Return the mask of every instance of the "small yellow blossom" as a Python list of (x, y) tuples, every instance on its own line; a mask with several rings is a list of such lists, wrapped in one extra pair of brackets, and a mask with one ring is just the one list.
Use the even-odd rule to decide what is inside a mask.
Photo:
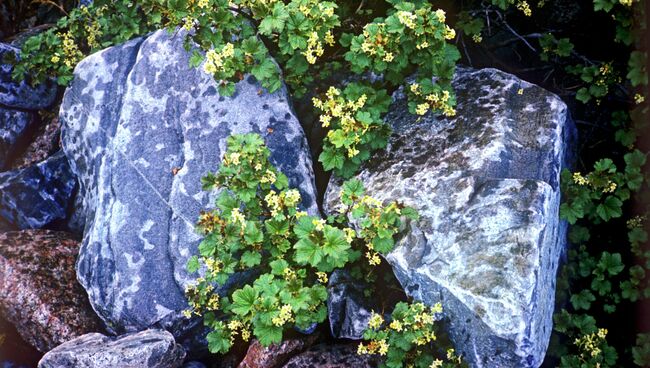
[(475, 34), (472, 36), (472, 40), (476, 43), (480, 43), (483, 40), (481, 35), (479, 34)]
[(523, 95), (524, 90), (521, 88), (519, 90), (518, 88), (517, 94), (519, 95)]
[(446, 20), (445, 11), (441, 9), (439, 9), (435, 11), (435, 15), (440, 23), (444, 23)]
[(383, 61), (387, 62), (391, 62), (394, 58), (394, 56), (391, 52), (387, 52), (384, 57), (383, 60)]
[(369, 328), (376, 329), (377, 329), (382, 325), (384, 321), (382, 316), (381, 315), (374, 312), (372, 312), (368, 324)]
[(199, 0), (197, 4), (198, 7), (200, 8), (204, 8), (208, 7), (209, 3), (209, 0)]
[(634, 95), (634, 100), (636, 104), (640, 104), (644, 102), (645, 101), (645, 97), (642, 95), (638, 93)]
[(328, 281), (328, 277), (326, 273), (324, 272), (316, 272), (317, 277), (319, 282), (326, 284)]
[(395, 331), (401, 332), (403, 329), (403, 327), (400, 321), (398, 320), (394, 320), (390, 323), (389, 327), (392, 329), (397, 330)]
[(51, 57), (51, 62), (54, 63), (58, 63), (60, 60), (60, 56), (59, 58), (58, 54), (56, 54)]
[(324, 230), (324, 226), (326, 223), (327, 222), (323, 219), (315, 219), (311, 221), (317, 231), (322, 231)]
[(532, 11), (529, 4), (528, 5), (527, 1), (520, 1), (516, 6), (518, 10), (522, 11), (523, 12), (525, 16), (530, 16), (532, 15)]
[(416, 114), (420, 115), (424, 115), (428, 112), (429, 108), (429, 104), (425, 103), (420, 103), (422, 104), (418, 104), (416, 110)]

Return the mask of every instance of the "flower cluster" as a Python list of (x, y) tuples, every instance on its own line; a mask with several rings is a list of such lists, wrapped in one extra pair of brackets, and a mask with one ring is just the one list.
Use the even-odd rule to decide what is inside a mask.
[(596, 333), (587, 334), (575, 339), (574, 344), (579, 348), (580, 352), (580, 356), (583, 358), (588, 358), (586, 357), (594, 358), (598, 357), (602, 352), (601, 345), (606, 341), (607, 331), (606, 329), (600, 328)]
[(452, 99), (452, 94), (447, 90), (436, 89), (432, 84), (427, 92), (423, 92), (421, 83), (412, 83), (409, 87), (410, 93), (415, 97), (410, 100), (415, 101), (422, 101), (416, 104), (415, 113), (421, 116), (430, 111), (442, 111), (444, 115), (451, 117), (455, 115), (456, 111), (453, 107), (451, 97)]
[(330, 127), (334, 117), (336, 129), (330, 130), (328, 134), (330, 140), (335, 139), (335, 135), (344, 135), (348, 137), (340, 146), (346, 149), (348, 158), (355, 157), (359, 152), (357, 146), (361, 141), (362, 136), (370, 129), (372, 129), (372, 122), (365, 119), (359, 120), (355, 118), (357, 111), (363, 108), (367, 100), (367, 96), (364, 93), (355, 100), (345, 100), (341, 95), (341, 91), (334, 87), (330, 87), (326, 94), (326, 100), (321, 100), (315, 97), (312, 101), (315, 107), (324, 113), (320, 116), (320, 121), (323, 127)]
[(230, 58), (234, 57), (234, 45), (231, 43), (227, 43), (220, 52), (217, 52), (213, 49), (206, 51), (206, 60), (203, 68), (206, 73), (213, 75), (219, 71), (223, 71), (225, 66), (224, 63)]
[(434, 324), (442, 312), (442, 307), (439, 302), (432, 307), (428, 307), (421, 303), (405, 303), (401, 302), (396, 305), (390, 318), (390, 322), (386, 323), (381, 315), (373, 312), (368, 323), (368, 328), (364, 334), (365, 342), (358, 345), (357, 354), (375, 354), (386, 357), (385, 366), (392, 367), (409, 367), (416, 363), (421, 367), (442, 367), (447, 362), (445, 367), (459, 366), (463, 364), (460, 356), (456, 356), (452, 348), (448, 350), (446, 357), (436, 357), (433, 343), (437, 341), (437, 337)]

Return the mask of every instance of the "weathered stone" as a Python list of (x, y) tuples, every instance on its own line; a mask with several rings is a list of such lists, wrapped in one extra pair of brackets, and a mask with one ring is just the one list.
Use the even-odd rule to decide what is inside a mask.
[(67, 341), (89, 332), (103, 331), (101, 323), (90, 306), (86, 293), (77, 281), (74, 267), (80, 242), (66, 233), (46, 230), (26, 230), (0, 234), (0, 310), (5, 317), (14, 324), (24, 340), (42, 352), (46, 352)]
[(76, 185), (76, 180), (70, 169), (68, 162), (63, 152), (59, 152), (46, 160), (23, 169), (0, 173), (0, 215), (6, 222), (19, 229), (41, 228), (57, 220), (61, 220), (67, 218), (67, 209), (73, 197)]
[(290, 358), (307, 349), (313, 344), (317, 337), (315, 334), (304, 338), (295, 338), (285, 339), (279, 344), (274, 344), (268, 347), (263, 347), (256, 339), (251, 343), (245, 357), (237, 368), (279, 368)]
[[(492, 69), (477, 70), (462, 69), (457, 72), (453, 84), (457, 94), (457, 116), (451, 119), (437, 118), (430, 114), (420, 118), (408, 114), (405, 98), (399, 93), (385, 120), (395, 128), (386, 151), (377, 155), (357, 176), (366, 185), (368, 194), (382, 201), (398, 200), (417, 209), (421, 216), (419, 221), (411, 223), (387, 259), (408, 294), (429, 304), (441, 301), (449, 321), (450, 337), (469, 362), (478, 367), (538, 367), (543, 360), (551, 332), (556, 272), (559, 258), (565, 247), (566, 225), (559, 220), (559, 174), (564, 165), (573, 130), (565, 105), (557, 96), (508, 74)], [(338, 204), (339, 182), (332, 182), (326, 195), (326, 209), (331, 212)]]
[(196, 361), (190, 361), (181, 366), (184, 368), (207, 368), (206, 365), (200, 362)]
[(183, 34), (158, 31), (145, 39), (139, 38), (94, 54), (80, 62), (75, 70), (75, 78), (65, 94), (61, 109), (62, 145), (79, 180), (86, 223), (83, 243), (77, 266), (78, 278), (87, 291), (94, 308), (114, 332), (136, 331), (152, 326), (167, 329), (179, 337), (201, 321), (184, 319), (181, 312), (188, 307), (183, 289), (195, 276), (186, 274), (186, 261), (196, 252), (200, 237), (193, 227), (200, 211), (213, 205), (214, 196), (201, 190), (200, 178), (208, 172), (217, 170), (226, 148), (226, 137), (236, 133), (256, 132), (262, 135), (271, 151), (271, 161), (289, 177), (290, 184), (302, 191), (304, 207), (313, 213), (317, 212), (311, 160), (304, 135), (294, 114), (285, 89), (269, 94), (250, 75), (237, 84), (234, 97), (218, 96), (216, 81), (201, 70), (188, 67), (189, 55), (183, 48)]
[(373, 356), (357, 354), (355, 345), (318, 345), (301, 354), (294, 357), (288, 361), (284, 368), (348, 368), (352, 367), (359, 368), (373, 368), (378, 366), (378, 362)]
[(87, 334), (65, 343), (46, 353), (38, 364), (38, 368), (112, 368), (116, 367), (127, 368), (176, 368), (181, 367), (184, 359), (185, 353), (181, 346), (176, 344), (173, 337), (168, 331), (150, 329), (137, 333), (129, 334), (117, 337), (110, 337), (97, 333)]
[[(14, 66), (7, 64), (0, 64), (0, 106), (6, 108), (12, 108), (28, 110), (38, 110), (51, 106), (55, 99), (57, 90), (56, 86), (51, 80), (34, 87), (30, 86), (26, 81), (16, 82), (11, 75)], [(19, 50), (12, 46), (4, 43), (0, 43), (0, 61), (2, 61), (7, 53), (19, 54)]]
[(361, 339), (367, 327), (370, 317), (372, 308), (363, 293), (364, 289), (368, 285), (363, 285), (357, 281), (353, 280), (347, 272), (340, 270), (336, 270), (331, 274), (328, 286), (328, 314), (331, 331), (333, 336), (337, 338)]
[(35, 138), (28, 144), (24, 152), (15, 160), (13, 162), (11, 166), (13, 170), (27, 167), (37, 163), (45, 159), (54, 153), (59, 149), (58, 143), (60, 135), (60, 125), (57, 118), (54, 118), (48, 123), (43, 125), (36, 134)]
[(10, 160), (19, 148), (26, 143), (26, 134), (30, 126), (33, 121), (33, 117), (31, 113), (20, 111), (7, 109), (0, 107), (0, 171), (5, 169), (8, 165)]

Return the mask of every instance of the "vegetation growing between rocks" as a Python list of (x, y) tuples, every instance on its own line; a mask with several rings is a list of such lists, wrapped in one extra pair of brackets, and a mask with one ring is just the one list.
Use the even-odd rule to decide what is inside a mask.
[[(320, 113), (324, 129), (333, 124), (325, 139), (325, 147), (319, 159), (325, 167), (344, 177), (351, 177), (363, 161), (374, 151), (386, 146), (389, 129), (380, 119), (387, 110), (387, 94), (413, 75), (416, 82), (410, 86), (410, 111), (422, 115), (432, 110), (453, 116), (455, 101), (450, 83), (459, 54), (456, 48), (446, 42), (455, 37), (455, 31), (447, 25), (444, 10), (434, 10), (428, 2), (420, 0), (411, 2), (391, 0), (384, 16), (377, 17), (365, 24), (359, 22), (358, 17), (373, 10), (363, 9), (363, 2), (355, 11), (348, 7), (352, 4), (318, 0), (264, 1), (191, 0), (141, 1), (136, 4), (126, 0), (112, 1), (100, 0), (73, 10), (53, 28), (26, 40), (13, 73), (15, 77), (22, 78), (29, 72), (33, 82), (37, 83), (54, 76), (60, 84), (67, 85), (72, 78), (73, 68), (85, 55), (162, 27), (174, 32), (181, 28), (185, 30), (187, 50), (191, 52), (190, 65), (200, 67), (218, 81), (220, 94), (228, 96), (235, 92), (235, 84), (247, 73), (253, 74), (270, 93), (280, 88), (284, 79), (296, 95), (301, 95), (313, 86), (314, 76), (323, 80), (333, 71), (347, 69), (361, 76), (344, 87), (344, 99), (328, 97), (322, 104), (316, 96), (314, 102)], [(373, 82), (368, 75), (378, 76)]]
[[(220, 92), (228, 96), (245, 73), (252, 73), (269, 92), (280, 88), (283, 79), (296, 95), (314, 93), (314, 109), (327, 132), (320, 159), (325, 169), (349, 178), (374, 151), (385, 147), (391, 129), (381, 121), (389, 106), (389, 93), (402, 86), (408, 97), (410, 112), (421, 115), (431, 111), (453, 116), (455, 99), (449, 83), (460, 54), (448, 41), (481, 43), (488, 38), (496, 20), (509, 27), (505, 15), (510, 9), (528, 18), (545, 9), (543, 0), (536, 4), (515, 0), (467, 1), (456, 19), (457, 34), (446, 25), (446, 15), (425, 1), (392, 1), (376, 7), (344, 1), (330, 2), (313, 0), (263, 1), (180, 0), (131, 2), (99, 0), (91, 6), (72, 9), (57, 25), (25, 41), (13, 74), (19, 79), (29, 74), (33, 84), (54, 76), (62, 86), (71, 82), (73, 68), (85, 55), (163, 27), (186, 30), (191, 65), (202, 69), (218, 80)], [(563, 203), (560, 215), (571, 223), (570, 241), (575, 244), (558, 285), (559, 298), (554, 349), (562, 367), (618, 366), (625, 354), (638, 366), (650, 365), (650, 335), (641, 332), (636, 338), (636, 347), (618, 351), (606, 341), (612, 333), (602, 328), (601, 317), (629, 311), (632, 304), (650, 297), (647, 277), (650, 255), (646, 248), (647, 207), (632, 206), (633, 198), (646, 195), (649, 184), (643, 171), (647, 147), (637, 140), (647, 119), (647, 57), (640, 47), (644, 42), (644, 2), (633, 0), (588, 0), (594, 12), (610, 15), (616, 41), (628, 49), (624, 62), (592, 59), (582, 54), (570, 34), (545, 29), (522, 36), (513, 30), (516, 40), (537, 52), (542, 62), (564, 71), (573, 84), (568, 94), (608, 119), (604, 139), (618, 144), (611, 154), (579, 164), (578, 172), (562, 174)], [(343, 215), (323, 221), (294, 209), (301, 198), (288, 186), (286, 178), (268, 163), (268, 154), (257, 137), (232, 137), (228, 161), (217, 174), (206, 177), (206, 187), (224, 186), (215, 211), (203, 213), (199, 224), (207, 239), (201, 245), (201, 257), (193, 260), (189, 268), (207, 270), (206, 275), (189, 293), (195, 308), (191, 313), (205, 313), (207, 322), (214, 330), (210, 341), (213, 351), (227, 351), (234, 337), (257, 336), (264, 343), (278, 342), (286, 328), (306, 328), (324, 319), (324, 281), (331, 270), (349, 265), (359, 273), (369, 272), (389, 246), (364, 248), (373, 228), (366, 234), (354, 232)], [(379, 242), (391, 243), (399, 222), (396, 202), (386, 206), (370, 201), (363, 205), (360, 183), (351, 181), (342, 195), (348, 206), (359, 204), (356, 221), (368, 221), (373, 212), (393, 211), (390, 234)], [(222, 284), (232, 274), (261, 265), (260, 275), (253, 284), (219, 300), (212, 291), (213, 283)], [(396, 348), (400, 343), (391, 321), (369, 330), (366, 337), (375, 352), (385, 344)], [(341, 70), (352, 70), (357, 76), (346, 83), (316, 90), (316, 82), (329, 80)], [(294, 289), (314, 296), (315, 304), (299, 300), (285, 291)], [(627, 232), (627, 246), (604, 233), (612, 230)], [(245, 309), (252, 299), (270, 300), (254, 306), (265, 310)], [(216, 318), (216, 310), (228, 315), (228, 324)], [(417, 307), (401, 305), (405, 316)]]
[[(392, 250), (395, 236), (404, 218), (417, 219), (417, 212), (394, 201), (385, 205), (366, 195), (362, 183), (356, 179), (346, 182), (341, 193), (342, 208), (339, 214), (325, 220), (299, 210), (301, 196), (297, 190), (288, 188), (288, 179), (269, 162), (269, 151), (258, 134), (232, 135), (228, 140), (228, 148), (218, 172), (208, 174), (203, 180), (204, 190), (220, 190), (215, 209), (201, 214), (198, 225), (205, 237), (199, 246), (200, 256), (194, 256), (187, 265), (190, 272), (203, 271), (196, 284), (189, 286), (186, 290), (192, 309), (185, 312), (188, 317), (194, 314), (203, 316), (206, 325), (214, 330), (207, 335), (210, 352), (227, 353), (237, 338), (247, 342), (253, 335), (264, 346), (281, 342), (284, 333), (289, 329), (309, 330), (327, 318), (327, 281), (334, 270), (346, 268), (359, 278), (372, 278), (375, 266), (381, 263), (380, 256)], [(398, 303), (392, 315), (392, 322), (384, 327), (382, 317), (375, 313), (365, 337), (370, 343), (360, 346), (359, 353), (387, 356), (386, 367), (401, 367), (410, 361), (421, 367), (429, 366), (434, 362), (435, 320), (443, 308), (439, 305), (429, 308), (420, 303), (414, 304)], [(255, 280), (223, 295), (218, 294), (214, 286), (223, 286), (233, 277)], [(460, 359), (451, 353), (452, 362), (460, 363)], [(351, 218), (355, 226), (347, 225)]]

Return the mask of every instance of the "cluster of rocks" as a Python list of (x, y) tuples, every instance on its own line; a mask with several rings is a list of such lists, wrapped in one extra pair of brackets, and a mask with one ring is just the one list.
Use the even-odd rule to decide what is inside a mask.
[[(186, 272), (186, 261), (196, 252), (200, 238), (193, 226), (200, 211), (213, 206), (214, 196), (201, 190), (200, 177), (218, 169), (228, 135), (255, 131), (263, 136), (271, 152), (271, 161), (289, 177), (290, 184), (301, 191), (304, 210), (319, 215), (310, 150), (286, 89), (269, 94), (250, 75), (237, 84), (234, 97), (219, 96), (213, 80), (199, 69), (189, 68), (182, 35), (160, 31), (90, 55), (76, 66), (74, 79), (63, 95), (58, 121), (45, 128), (32, 147), (41, 147), (38, 164), (22, 157), (2, 160), (26, 145), (26, 131), (39, 122), (34, 111), (54, 104), (55, 88), (47, 84), (34, 88), (8, 79), (9, 66), (0, 67), (0, 101), (0, 168), (0, 262), (0, 312), (20, 329), (23, 339), (45, 353), (39, 367), (202, 367), (192, 359), (205, 352), (205, 332), (200, 319), (182, 317), (187, 306), (183, 289), (194, 278)], [(359, 175), (369, 194), (381, 200), (397, 199), (421, 212), (420, 220), (406, 223), (395, 250), (386, 258), (409, 297), (431, 304), (442, 301), (449, 334), (456, 347), (473, 366), (539, 367), (544, 357), (551, 331), (556, 269), (565, 245), (565, 225), (559, 221), (559, 173), (568, 161), (573, 129), (564, 104), (554, 95), (501, 71), (459, 69), (453, 82), (458, 100), (457, 117), (445, 119), (430, 115), (417, 119), (408, 113), (404, 95), (398, 90), (386, 120), (394, 129), (387, 149), (364, 166)], [(239, 364), (240, 368), (376, 366), (376, 361), (356, 355), (354, 345), (315, 345), (317, 338), (308, 336), (265, 349), (254, 341)], [(329, 306), (331, 331), (336, 338), (359, 340), (372, 308), (363, 297), (363, 288), (341, 272), (331, 277)], [(341, 181), (334, 178), (329, 184), (323, 205), (326, 214), (337, 210)], [(50, 144), (57, 125), (61, 127), (61, 151), (53, 154)], [(0, 52), (16, 52), (5, 44)]]

